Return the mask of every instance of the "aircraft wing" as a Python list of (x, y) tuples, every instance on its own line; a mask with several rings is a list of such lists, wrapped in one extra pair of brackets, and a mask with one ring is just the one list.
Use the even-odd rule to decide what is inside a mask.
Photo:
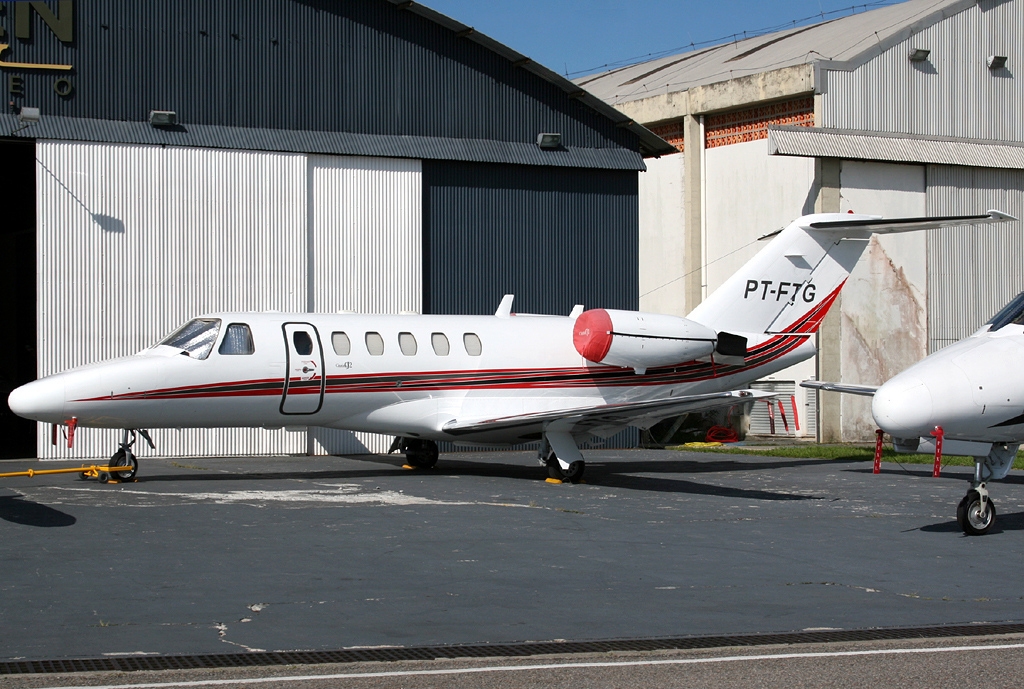
[(984, 215), (954, 216), (887, 219), (879, 218), (813, 222), (808, 225), (806, 229), (844, 231), (860, 229), (880, 234), (905, 232), (941, 228), (1015, 221), (1018, 219), (997, 210), (990, 210)]
[(599, 405), (516, 415), (491, 419), (465, 421), (453, 420), (445, 424), (441, 430), (453, 436), (499, 432), (506, 434), (510, 431), (517, 431), (524, 435), (548, 431), (563, 431), (572, 433), (587, 432), (599, 435), (611, 434), (628, 426), (648, 428), (661, 420), (686, 413), (774, 397), (774, 393), (756, 390), (735, 390), (724, 392), (672, 397), (665, 399)]
[(816, 389), (835, 392), (853, 394), (867, 396), (873, 396), (878, 388), (878, 386), (869, 386), (826, 382), (822, 381), (814, 381), (808, 380), (800, 383), (801, 387)]

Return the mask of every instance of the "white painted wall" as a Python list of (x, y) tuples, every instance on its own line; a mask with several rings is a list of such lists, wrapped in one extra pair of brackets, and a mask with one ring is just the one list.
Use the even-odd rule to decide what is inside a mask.
[[(335, 308), (354, 307), (336, 300), (339, 292), (360, 295), (356, 308), (418, 310), (421, 297), (421, 183), (418, 162), (339, 157), (310, 159), (305, 155), (206, 149), (53, 142), (37, 144), (38, 376), (88, 363), (131, 354), (156, 342), (188, 319), (208, 311), (306, 311), (308, 305)], [(385, 439), (338, 439), (337, 434), (295, 433), (257, 429), (154, 430), (157, 452), (141, 447), (139, 454), (171, 456), (304, 453), (311, 449), (357, 451), (386, 449)], [(39, 425), (37, 439), (40, 458), (107, 458), (116, 448), (117, 432), (81, 428), (73, 450), (50, 444), (49, 426)], [(331, 263), (342, 254), (349, 267)]]
[[(926, 356), (928, 343), (926, 298), (927, 290), (927, 256), (925, 231), (874, 237), (843, 289), (841, 301), (841, 368), (843, 382), (870, 385), (878, 385)], [(925, 170), (923, 166), (842, 161), (840, 210), (893, 217), (920, 217), (926, 215)], [(843, 441), (873, 440), (875, 427), (870, 414), (870, 397), (842, 395), (841, 419)]]
[[(766, 244), (756, 241), (758, 237), (785, 226), (802, 215), (814, 212), (814, 160), (805, 158), (769, 156), (766, 139), (707, 149), (705, 153), (705, 202), (707, 253), (708, 264), (706, 274), (709, 294), (753, 257)], [(799, 382), (814, 377), (816, 368), (814, 358), (765, 378), (773, 383)], [(806, 421), (808, 410), (806, 390), (797, 386), (795, 390), (798, 409), (802, 414), (798, 435), (803, 436), (808, 429)], [(782, 433), (781, 420), (776, 431)]]
[(684, 183), (685, 179), (684, 156), (680, 153), (659, 158), (645, 160), (648, 170), (639, 174), (639, 307), (641, 311), (685, 316), (687, 311), (684, 292), (685, 258), (685, 246)]

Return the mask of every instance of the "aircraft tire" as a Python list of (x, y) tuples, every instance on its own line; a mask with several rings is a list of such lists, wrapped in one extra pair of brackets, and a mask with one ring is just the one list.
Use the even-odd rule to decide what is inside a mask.
[(990, 498), (988, 502), (988, 511), (983, 519), (980, 515), (980, 494), (976, 491), (971, 489), (961, 501), (957, 510), (957, 521), (966, 535), (982, 535), (988, 532), (994, 524), (996, 519), (996, 509), (994, 503)]
[(572, 483), (579, 483), (582, 479), (585, 469), (585, 463), (582, 459), (571, 463), (568, 470), (564, 472), (564, 480), (567, 480)]
[(435, 466), (438, 460), (439, 452), (436, 442), (429, 440), (409, 441), (406, 452), (406, 460), (412, 466), (418, 468), (431, 468)]
[(546, 463), (549, 478), (576, 483), (581, 482), (585, 467), (585, 462), (581, 460), (570, 463), (569, 470), (563, 470), (557, 459), (556, 455), (552, 452), (548, 457)]
[(126, 466), (126, 470), (123, 471), (111, 472), (111, 477), (119, 480), (126, 481), (134, 479), (137, 473), (138, 467), (138, 462), (133, 454), (130, 464), (126, 460), (126, 454), (123, 449), (119, 449), (110, 459), (109, 466), (114, 467)]

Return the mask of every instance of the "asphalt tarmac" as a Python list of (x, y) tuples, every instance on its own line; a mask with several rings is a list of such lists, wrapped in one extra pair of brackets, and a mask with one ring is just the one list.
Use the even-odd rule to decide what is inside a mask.
[[(268, 650), (627, 638), (1024, 621), (1020, 569), (1024, 559), (1024, 476), (1016, 472), (991, 487), (999, 512), (997, 526), (985, 537), (963, 537), (954, 520), (955, 506), (968, 485), (969, 468), (946, 468), (941, 479), (930, 478), (930, 467), (885, 465), (881, 475), (872, 475), (869, 463), (639, 451), (588, 451), (587, 484), (550, 484), (530, 453), (463, 453), (444, 455), (435, 470), (404, 470), (400, 456), (143, 460), (137, 483), (103, 485), (65, 475), (0, 480), (0, 660), (143, 654), (197, 654)], [(60, 466), (49, 463), (0, 462), (0, 471)]]

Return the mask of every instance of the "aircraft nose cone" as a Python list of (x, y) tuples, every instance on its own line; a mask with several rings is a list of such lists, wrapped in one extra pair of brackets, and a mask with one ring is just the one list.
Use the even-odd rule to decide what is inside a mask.
[(933, 428), (933, 398), (930, 390), (923, 380), (915, 376), (897, 376), (878, 388), (873, 397), (872, 404), (872, 413), (876, 424), (887, 433), (897, 438), (915, 438), (927, 435)]
[(63, 379), (57, 375), (35, 381), (19, 387), (11, 392), (8, 399), (8, 404), (11, 410), (19, 416), (34, 420), (54, 423), (58, 423), (64, 420), (65, 388)]

